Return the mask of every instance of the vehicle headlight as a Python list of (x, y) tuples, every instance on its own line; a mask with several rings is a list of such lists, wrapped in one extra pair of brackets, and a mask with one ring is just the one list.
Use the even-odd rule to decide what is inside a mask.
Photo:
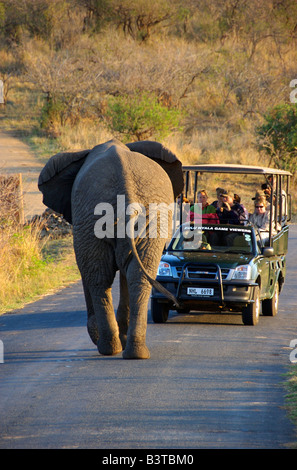
[(251, 267), (248, 265), (241, 265), (236, 267), (233, 273), (232, 279), (239, 279), (250, 280), (251, 278)]
[(158, 274), (160, 276), (172, 276), (171, 267), (169, 263), (165, 262), (160, 262), (158, 269), (157, 275)]

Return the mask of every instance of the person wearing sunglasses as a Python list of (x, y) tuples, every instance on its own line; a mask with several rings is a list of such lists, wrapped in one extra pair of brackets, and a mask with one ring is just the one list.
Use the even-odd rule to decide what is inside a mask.
[(254, 203), (254, 211), (253, 213), (249, 215), (249, 221), (255, 226), (264, 231), (268, 231), (269, 229), (269, 213), (267, 210), (267, 201), (265, 197), (258, 197), (260, 198), (255, 198)]

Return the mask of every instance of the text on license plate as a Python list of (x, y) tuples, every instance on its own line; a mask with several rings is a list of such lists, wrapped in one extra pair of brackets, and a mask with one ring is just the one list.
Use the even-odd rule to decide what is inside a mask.
[(188, 295), (199, 296), (213, 296), (214, 294), (214, 289), (212, 288), (204, 288), (188, 287), (187, 289), (187, 293)]

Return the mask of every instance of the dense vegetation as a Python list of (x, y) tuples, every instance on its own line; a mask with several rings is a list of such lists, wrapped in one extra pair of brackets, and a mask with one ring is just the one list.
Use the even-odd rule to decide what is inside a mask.
[(117, 136), (124, 141), (150, 138), (169, 141), (185, 161), (201, 160), (259, 163), (259, 148), (263, 162), (295, 170), (296, 159), (294, 153), (273, 145), (275, 133), (263, 125), (268, 114), (273, 129), (274, 107), (282, 105), (295, 108), (295, 104), (290, 102), (291, 82), (296, 78), (297, 5), (295, 0), (144, 0), (25, 0), (0, 0), (0, 77), (4, 82), (6, 102), (13, 100), (13, 89), (20, 83), (40, 93), (38, 123), (44, 133), (58, 139), (60, 147), (69, 147), (69, 141), (64, 142), (62, 137), (74, 131), (72, 135), (82, 135), (82, 139), (71, 140), (71, 146), (83, 147), (91, 134)]

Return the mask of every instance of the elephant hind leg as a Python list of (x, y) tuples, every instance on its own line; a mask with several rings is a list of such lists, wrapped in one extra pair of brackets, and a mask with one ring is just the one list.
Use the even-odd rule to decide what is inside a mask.
[(91, 295), (88, 288), (83, 280), (83, 287), (87, 310), (87, 330), (91, 340), (97, 347), (98, 340), (99, 338), (98, 327), (96, 319), (95, 312), (92, 301)]
[(130, 309), (129, 302), (129, 294), (126, 276), (124, 273), (120, 272), (120, 299), (117, 311), (117, 320), (119, 328), (119, 332), (121, 343), (124, 350), (126, 346), (128, 328), (129, 324)]
[[(103, 355), (115, 355), (122, 351), (122, 346), (119, 337), (119, 331), (113, 307), (111, 291), (111, 287), (105, 288), (102, 286), (90, 286), (88, 287), (91, 298), (96, 320), (98, 333), (97, 346), (99, 353)], [(94, 327), (93, 315), (88, 320), (88, 324), (90, 324), (90, 328)]]
[(147, 359), (151, 356), (146, 344), (147, 314), (148, 303), (151, 289), (151, 285), (142, 271), (139, 267), (137, 260), (133, 259), (130, 263), (127, 272), (127, 279), (130, 303), (130, 315), (126, 346), (123, 352), (123, 359)]

